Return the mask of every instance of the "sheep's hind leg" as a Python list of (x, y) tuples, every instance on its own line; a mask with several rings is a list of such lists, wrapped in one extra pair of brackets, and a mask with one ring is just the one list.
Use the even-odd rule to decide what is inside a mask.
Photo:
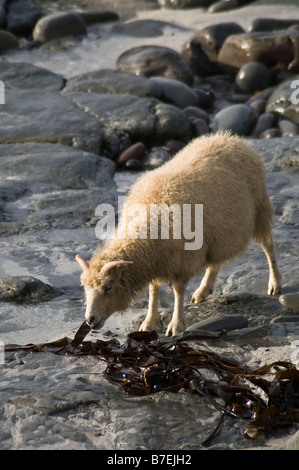
[(139, 329), (139, 331), (152, 331), (155, 329), (158, 319), (158, 302), (160, 289), (160, 285), (154, 283), (150, 283), (149, 286), (149, 301), (148, 312), (145, 319), (141, 325)]
[(178, 283), (173, 283), (174, 297), (174, 310), (172, 318), (167, 328), (166, 332), (166, 336), (175, 336), (181, 333), (185, 330), (184, 307), (184, 295), (186, 287), (187, 282), (180, 282)]
[(211, 267), (207, 267), (205, 274), (198, 289), (194, 292), (191, 299), (191, 303), (198, 303), (204, 300), (208, 295), (212, 294), (216, 280), (219, 270), (219, 268), (216, 268), (212, 266)]
[(275, 250), (273, 241), (271, 233), (265, 238), (266, 239), (262, 242), (262, 246), (267, 258), (269, 266), (269, 274), (268, 291), (268, 295), (274, 295), (278, 294), (281, 288), (281, 276), (278, 267)]

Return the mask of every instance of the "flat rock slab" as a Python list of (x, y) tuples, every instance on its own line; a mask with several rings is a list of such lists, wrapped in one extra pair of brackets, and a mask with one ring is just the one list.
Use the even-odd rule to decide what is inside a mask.
[(55, 297), (62, 295), (63, 292), (31, 276), (17, 276), (1, 279), (0, 280), (0, 302), (34, 303), (43, 302), (51, 300)]
[(127, 133), (133, 141), (138, 141), (154, 143), (161, 143), (168, 139), (175, 139), (187, 142), (191, 136), (191, 127), (183, 112), (174, 106), (165, 104), (153, 98), (141, 98), (134, 95), (124, 94), (109, 95), (96, 93), (65, 93), (65, 96), (72, 99), (79, 107), (98, 119), (101, 124), (105, 127), (123, 133)]
[(160, 85), (147, 78), (128, 72), (111, 69), (101, 69), (76, 76), (68, 79), (63, 92), (84, 92), (107, 93), (133, 94), (142, 97), (152, 97), (161, 98), (163, 93), (162, 88)]
[(80, 148), (90, 152), (99, 153), (102, 137), (102, 128), (98, 121), (93, 117), (79, 109), (72, 101), (55, 91), (13, 89), (15, 90), (6, 90), (5, 97), (5, 104), (0, 105), (0, 126), (1, 130), (0, 143), (44, 142), (53, 143), (58, 143)]
[(0, 63), (0, 80), (2, 80), (5, 85), (5, 89), (17, 88), (18, 89), (29, 89), (33, 90), (40, 89), (51, 91), (58, 91), (62, 89), (64, 84), (64, 78), (60, 75), (56, 74), (41, 67), (21, 62), (10, 62), (4, 61)]

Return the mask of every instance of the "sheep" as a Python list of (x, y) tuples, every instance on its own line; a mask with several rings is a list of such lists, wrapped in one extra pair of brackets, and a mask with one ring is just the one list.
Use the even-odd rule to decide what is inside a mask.
[[(192, 303), (202, 302), (213, 290), (219, 269), (223, 264), (234, 260), (244, 254), (251, 239), (261, 244), (268, 260), (269, 270), (268, 295), (276, 295), (282, 286), (271, 232), (272, 208), (266, 189), (264, 168), (259, 154), (242, 138), (225, 131), (213, 134), (194, 139), (162, 166), (141, 176), (131, 187), (118, 225), (113, 236), (103, 244), (88, 263), (78, 254), (76, 258), (82, 269), (81, 280), (86, 296), (86, 322), (94, 329), (100, 329), (108, 317), (116, 311), (125, 311), (138, 293), (149, 285), (149, 302), (147, 315), (140, 327), (140, 331), (151, 331), (155, 329), (158, 319), (158, 296), (162, 284), (169, 283), (173, 285), (174, 299), (174, 311), (166, 332), (166, 336), (177, 335), (185, 330), (184, 311), (184, 294), (188, 282), (205, 270), (203, 279), (191, 299)], [(200, 249), (185, 249), (186, 238), (170, 235), (168, 239), (145, 237), (119, 236), (134, 219), (133, 231), (146, 226), (148, 235), (149, 207), (162, 205), (169, 206), (175, 204), (181, 207), (203, 205), (203, 237)], [(126, 211), (134, 206), (147, 208), (143, 219), (126, 218)], [(174, 229), (174, 217), (169, 216), (170, 226)], [(163, 220), (163, 212), (159, 213), (159, 228)], [(193, 210), (192, 223), (194, 228), (196, 222)]]

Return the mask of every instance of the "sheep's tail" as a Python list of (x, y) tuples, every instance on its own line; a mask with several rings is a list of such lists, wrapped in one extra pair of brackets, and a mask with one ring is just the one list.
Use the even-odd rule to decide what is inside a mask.
[(259, 201), (259, 203), (256, 209), (255, 223), (254, 232), (253, 237), (254, 235), (254, 240), (258, 243), (265, 241), (271, 234), (271, 226), (274, 220), (273, 213), (273, 207), (270, 202), (269, 197), (267, 193), (265, 193), (263, 199)]

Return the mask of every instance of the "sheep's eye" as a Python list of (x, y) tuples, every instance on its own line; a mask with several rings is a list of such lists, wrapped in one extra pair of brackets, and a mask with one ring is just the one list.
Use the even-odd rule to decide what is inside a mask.
[(103, 291), (105, 295), (106, 294), (112, 289), (112, 281), (108, 282), (104, 285)]

